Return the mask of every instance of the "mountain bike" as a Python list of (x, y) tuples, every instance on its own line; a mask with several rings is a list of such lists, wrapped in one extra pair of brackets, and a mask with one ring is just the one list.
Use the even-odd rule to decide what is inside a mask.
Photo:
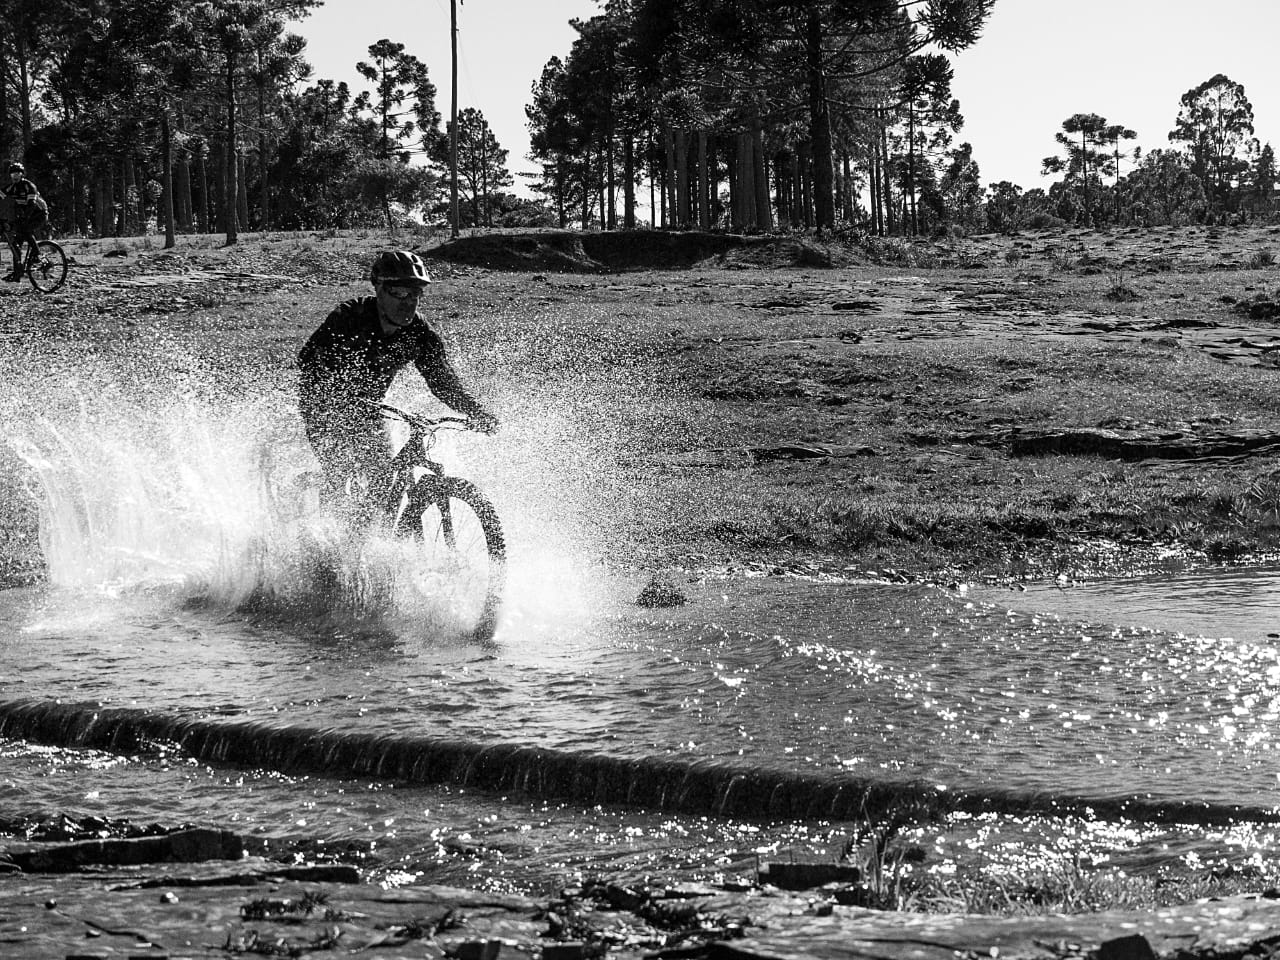
[(491, 639), (496, 628), (505, 584), (506, 547), (502, 526), (492, 503), (470, 480), (446, 474), (443, 466), (428, 456), (441, 429), (470, 429), (469, 420), (457, 417), (425, 418), (384, 403), (375, 405), (385, 419), (397, 420), (409, 426), (409, 438), (393, 458), (385, 476), (385, 493), (375, 501), (383, 522), (395, 536), (413, 539), (420, 546), (425, 589), (449, 602), (451, 613), (469, 634), (480, 641)]
[[(66, 279), (68, 270), (68, 260), (61, 246), (52, 240), (44, 239), (24, 243), (26, 251), (22, 261), (25, 274), (34, 289), (39, 292), (46, 293), (55, 291), (62, 286)], [(12, 224), (7, 221), (0, 221), (0, 239), (8, 241), (12, 231)]]

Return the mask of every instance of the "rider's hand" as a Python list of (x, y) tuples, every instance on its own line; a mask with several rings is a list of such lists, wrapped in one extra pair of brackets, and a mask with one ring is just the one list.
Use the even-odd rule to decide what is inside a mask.
[(487, 434), (492, 434), (498, 431), (499, 426), (499, 422), (497, 418), (491, 414), (484, 412), (471, 416), (468, 421), (468, 427), (473, 430)]

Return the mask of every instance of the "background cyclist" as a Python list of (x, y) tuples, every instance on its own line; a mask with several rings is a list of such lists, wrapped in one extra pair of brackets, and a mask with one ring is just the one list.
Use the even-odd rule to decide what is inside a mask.
[(13, 259), (13, 269), (3, 279), (9, 282), (20, 280), (23, 275), (23, 243), (35, 245), (35, 232), (47, 222), (47, 206), (33, 182), (26, 178), (24, 164), (15, 161), (9, 165), (10, 182), (3, 190), (7, 203), (10, 226), (8, 240)]

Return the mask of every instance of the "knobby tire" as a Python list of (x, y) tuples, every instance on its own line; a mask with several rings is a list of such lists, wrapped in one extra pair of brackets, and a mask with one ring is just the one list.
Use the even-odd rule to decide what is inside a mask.
[(397, 534), (412, 537), (423, 543), (425, 549), (433, 538), (436, 548), (458, 550), (468, 545), (456, 543), (457, 528), (469, 526), (468, 518), (459, 512), (468, 510), (483, 536), (483, 545), (488, 558), (484, 599), (476, 616), (473, 629), (467, 625), (474, 639), (484, 641), (491, 639), (495, 631), (504, 591), (506, 550), (504, 534), (495, 509), (481, 491), (470, 482), (458, 477), (439, 477), (427, 476), (419, 480), (409, 492), (405, 508), (397, 523)]
[(60, 245), (50, 240), (39, 240), (33, 247), (25, 262), (27, 276), (33, 288), (38, 292), (47, 293), (55, 291), (65, 282), (67, 274), (67, 258)]

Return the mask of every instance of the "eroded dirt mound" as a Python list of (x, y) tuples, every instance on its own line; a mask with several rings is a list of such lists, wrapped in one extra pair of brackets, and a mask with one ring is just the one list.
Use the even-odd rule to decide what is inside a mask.
[(458, 238), (426, 252), (429, 257), (449, 262), (503, 270), (599, 273), (651, 269), (684, 269), (699, 265), (729, 267), (828, 267), (848, 265), (855, 261), (853, 251), (846, 247), (820, 243), (810, 238), (761, 236), (755, 237), (712, 233), (649, 231), (586, 233), (567, 231), (493, 234)]

